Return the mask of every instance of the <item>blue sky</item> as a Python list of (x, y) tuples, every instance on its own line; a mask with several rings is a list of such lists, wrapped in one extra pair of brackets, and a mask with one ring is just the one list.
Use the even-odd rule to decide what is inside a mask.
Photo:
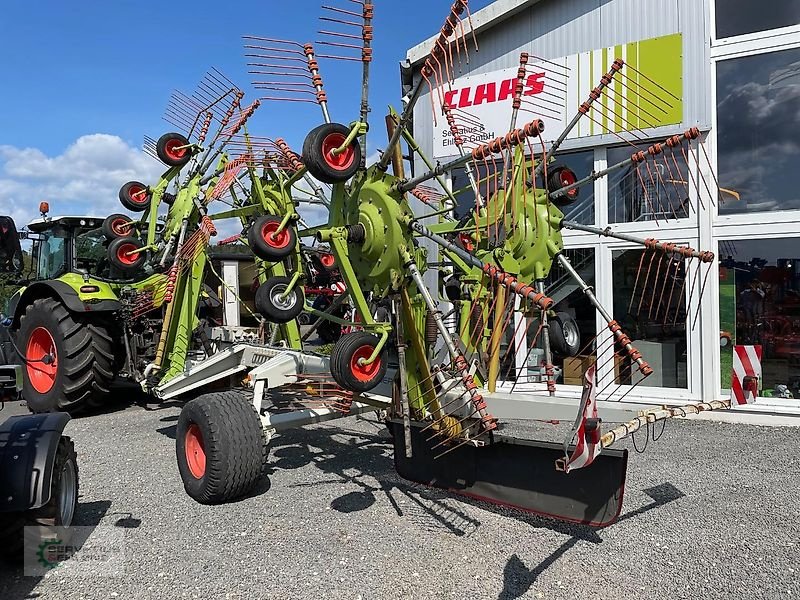
[[(50, 200), (53, 214), (82, 213), (108, 214), (121, 208), (115, 198), (120, 185), (130, 179), (155, 177), (163, 167), (139, 152), (143, 135), (154, 137), (172, 129), (161, 117), (172, 89), (191, 91), (205, 71), (215, 65), (244, 89), (250, 102), (257, 96), (246, 70), (242, 34), (316, 42), (321, 4), (316, 0), (272, 1), (229, 3), (204, 0), (176, 2), (118, 0), (67, 2), (48, 0), (41, 2), (6, 2), (3, 9), (0, 54), (4, 57), (3, 92), (0, 96), (0, 214), (13, 214), (19, 226), (33, 215), (40, 199)], [(378, 0), (375, 9), (375, 34), (371, 84), (372, 142), (385, 140), (382, 116), (388, 103), (399, 104), (399, 64), (407, 49), (438, 31), (449, 11), (450, 1), (415, 0), (392, 2)], [(322, 121), (317, 105), (267, 102), (260, 110), (252, 133), (273, 137), (284, 136), (298, 152), (306, 132)], [(334, 120), (347, 123), (358, 117), (360, 63), (320, 60)], [(327, 0), (328, 5), (357, 7), (347, 0)], [(490, 0), (474, 0), (470, 5), (473, 12), (488, 4)]]

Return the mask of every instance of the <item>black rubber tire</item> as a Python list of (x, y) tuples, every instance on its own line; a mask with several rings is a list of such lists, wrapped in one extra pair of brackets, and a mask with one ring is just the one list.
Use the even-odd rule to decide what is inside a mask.
[(32, 412), (37, 413), (59, 411), (78, 413), (88, 405), (90, 400), (99, 401), (108, 394), (110, 382), (114, 379), (114, 342), (107, 328), (95, 319), (90, 320), (83, 316), (70, 313), (62, 303), (52, 298), (39, 298), (28, 306), (21, 318), (15, 341), (21, 353), (26, 352), (31, 333), (39, 327), (45, 328), (53, 338), (58, 366), (52, 388), (45, 393), (38, 392), (31, 383), (27, 367), (23, 364), (23, 396)]
[(120, 237), (132, 237), (132, 233), (135, 231), (132, 223), (133, 219), (127, 215), (117, 213), (108, 216), (103, 222), (101, 226), (101, 231), (107, 240), (113, 240)]
[(129, 274), (138, 271), (144, 264), (146, 260), (145, 253), (142, 252), (129, 259), (125, 257), (125, 253), (142, 247), (141, 242), (133, 237), (119, 237), (110, 242), (107, 249), (107, 255), (109, 263), (114, 267), (126, 274)]
[(272, 215), (263, 215), (256, 219), (248, 231), (248, 242), (254, 254), (263, 260), (274, 262), (280, 261), (292, 254), (296, 247), (297, 237), (294, 227), (290, 224), (281, 231), (277, 240), (273, 241), (270, 237), (282, 221), (280, 217)]
[(186, 137), (179, 133), (171, 132), (161, 136), (156, 143), (156, 152), (159, 159), (168, 166), (173, 167), (181, 167), (188, 163), (192, 156), (193, 152), (191, 147), (183, 148), (176, 150), (172, 147), (189, 146), (190, 142)]
[(151, 203), (152, 195), (147, 185), (137, 181), (129, 181), (121, 187), (118, 196), (121, 204), (127, 209), (134, 212), (141, 212), (148, 209)]
[(549, 329), (550, 345), (552, 352), (567, 357), (574, 357), (580, 352), (580, 331), (577, 323), (573, 317), (567, 313), (563, 312), (559, 312), (548, 321)]
[(332, 184), (343, 182), (351, 178), (359, 170), (362, 159), (362, 151), (358, 139), (353, 140), (348, 149), (341, 155), (342, 163), (337, 165), (325, 159), (325, 152), (331, 148), (340, 146), (351, 131), (347, 126), (336, 123), (327, 123), (317, 127), (309, 132), (304, 141), (302, 155), (303, 161), (309, 173), (322, 182)]
[(303, 310), (305, 302), (304, 293), (301, 285), (296, 284), (291, 293), (283, 302), (277, 297), (286, 291), (291, 281), (290, 277), (280, 276), (273, 276), (260, 285), (256, 292), (254, 302), (256, 310), (270, 322), (281, 324), (287, 323), (296, 318)]
[[(547, 186), (548, 192), (554, 192), (560, 190), (563, 186), (560, 176), (562, 172), (569, 169), (564, 166), (558, 166), (551, 169), (548, 173)], [(580, 197), (579, 188), (575, 188), (566, 194), (555, 199), (554, 202), (557, 206), (567, 206), (576, 201)]]
[(342, 336), (334, 346), (330, 358), (330, 367), (333, 378), (344, 389), (359, 393), (372, 389), (382, 381), (387, 371), (388, 363), (385, 348), (376, 360), (377, 366), (373, 362), (368, 371), (359, 376), (353, 372), (353, 367), (352, 363), (359, 354), (365, 359), (377, 345), (380, 339), (373, 334), (363, 331), (356, 331)]
[[(266, 442), (260, 419), (247, 393), (239, 390), (226, 390), (202, 395), (188, 402), (181, 411), (177, 424), (176, 439), (176, 454), (179, 470), (186, 492), (194, 499), (203, 504), (218, 504), (238, 498), (250, 492), (262, 476), (266, 459)], [(205, 455), (205, 471), (199, 478), (192, 474), (187, 458), (186, 438), (191, 425), (196, 425), (199, 430)]]
[[(76, 452), (72, 440), (66, 436), (61, 436), (56, 450), (51, 487), (50, 499), (47, 504), (37, 509), (32, 509), (24, 512), (0, 513), (0, 555), (3, 559), (15, 563), (22, 562), (23, 557), (24, 527), (40, 525), (66, 527), (71, 526), (78, 506), (79, 484), (79, 475)], [(65, 469), (73, 470), (75, 485), (75, 492), (70, 512), (72, 517), (68, 522), (64, 522), (61, 517), (63, 513), (59, 504), (61, 488)]]

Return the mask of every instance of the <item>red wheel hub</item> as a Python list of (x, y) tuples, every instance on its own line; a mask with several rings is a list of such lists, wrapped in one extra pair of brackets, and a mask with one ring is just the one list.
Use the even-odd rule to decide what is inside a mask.
[(320, 258), (322, 265), (328, 268), (332, 267), (335, 263), (335, 257), (331, 254), (322, 254)]
[(123, 243), (117, 249), (117, 259), (123, 264), (129, 266), (135, 264), (139, 258), (139, 254), (130, 254), (139, 249), (137, 245), (132, 243)]
[(365, 362), (372, 354), (375, 348), (370, 345), (363, 345), (356, 349), (350, 361), (350, 368), (353, 375), (359, 382), (368, 382), (373, 380), (380, 370), (381, 364), (381, 359), (379, 355), (371, 364), (359, 364), (362, 358)]
[(164, 145), (164, 151), (167, 156), (174, 160), (180, 160), (184, 158), (188, 152), (188, 148), (182, 140), (175, 138), (166, 141)]
[(186, 459), (188, 467), (191, 473), (196, 479), (200, 479), (205, 475), (206, 467), (206, 455), (203, 440), (202, 433), (198, 425), (193, 423), (189, 427), (186, 433), (184, 446)]
[(355, 152), (353, 148), (353, 144), (348, 145), (343, 152), (336, 154), (332, 152), (343, 145), (347, 137), (340, 133), (330, 133), (322, 140), (322, 154), (328, 166), (336, 170), (344, 171), (351, 167), (355, 159)]
[[(36, 327), (29, 337), (26, 349), (26, 365), (29, 382), (38, 393), (45, 394), (53, 388), (58, 370), (57, 353), (53, 337), (45, 327)], [(51, 360), (47, 362), (42, 362), (45, 356), (49, 356)]]
[(140, 204), (145, 204), (147, 201), (147, 195), (146, 188), (138, 185), (128, 187), (128, 192), (129, 198), (133, 203)]
[(125, 219), (114, 219), (111, 224), (111, 228), (113, 232), (120, 236), (126, 236), (130, 227), (130, 222)]
[(282, 249), (287, 247), (291, 243), (291, 238), (288, 227), (278, 232), (280, 223), (276, 221), (268, 221), (262, 226), (261, 233), (262, 237), (267, 244), (273, 248)]

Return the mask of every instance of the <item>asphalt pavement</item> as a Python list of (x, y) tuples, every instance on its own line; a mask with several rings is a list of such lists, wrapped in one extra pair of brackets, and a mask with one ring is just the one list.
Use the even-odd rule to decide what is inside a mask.
[[(67, 427), (79, 454), (81, 489), (77, 525), (120, 529), (124, 545), (121, 574), (91, 575), (59, 566), (42, 577), (24, 577), (20, 570), (0, 566), (0, 599), (221, 599), (524, 598), (585, 599), (721, 598), (773, 599), (800, 595), (800, 454), (797, 429), (700, 422), (670, 422), (661, 438), (641, 454), (631, 453), (623, 514), (616, 524), (600, 530), (565, 524), (459, 498), (405, 482), (395, 475), (387, 432), (373, 417), (345, 419), (276, 436), (271, 443), (269, 473), (250, 497), (222, 506), (200, 506), (184, 493), (175, 462), (175, 428), (179, 405), (132, 405), (133, 395), (119, 394), (107, 412), (73, 420)], [(530, 425), (514, 424), (515, 433), (533, 435)]]

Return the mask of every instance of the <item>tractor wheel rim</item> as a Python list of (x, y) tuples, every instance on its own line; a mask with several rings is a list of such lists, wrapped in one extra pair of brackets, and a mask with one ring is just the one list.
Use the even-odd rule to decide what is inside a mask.
[(325, 161), (328, 166), (334, 169), (343, 171), (348, 169), (353, 163), (355, 159), (355, 152), (352, 144), (348, 145), (343, 152), (334, 155), (333, 150), (337, 149), (345, 142), (346, 136), (340, 133), (330, 133), (322, 140), (322, 154)]
[(565, 340), (568, 346), (572, 346), (576, 345), (579, 341), (579, 334), (577, 328), (570, 322), (563, 325), (563, 332)]
[(58, 508), (60, 521), (60, 525), (65, 526), (71, 525), (74, 515), (75, 501), (77, 497), (77, 472), (75, 463), (71, 457), (65, 463), (62, 470), (60, 480), (60, 488), (58, 492)]
[(374, 350), (374, 346), (366, 344), (356, 349), (351, 358), (350, 363), (351, 372), (355, 379), (361, 382), (368, 382), (372, 381), (380, 370), (381, 362), (380, 356), (375, 359), (371, 364), (360, 364), (361, 359), (367, 360), (372, 354)]
[(190, 472), (195, 479), (200, 479), (205, 475), (206, 467), (206, 455), (203, 441), (202, 432), (197, 424), (191, 424), (187, 431), (185, 439), (185, 454), (188, 467)]
[(267, 245), (273, 248), (280, 249), (286, 248), (290, 244), (291, 238), (288, 227), (286, 227), (279, 232), (278, 231), (280, 223), (276, 221), (268, 221), (261, 227), (261, 234), (263, 239)]
[(188, 150), (182, 140), (176, 139), (170, 139), (165, 142), (164, 147), (164, 152), (170, 159), (177, 160), (183, 159), (186, 155)]
[(128, 190), (129, 199), (136, 204), (145, 204), (147, 200), (146, 188), (139, 186), (130, 186)]
[(283, 297), (289, 285), (281, 284), (276, 286), (272, 290), (271, 297), (272, 304), (277, 308), (285, 311), (289, 310), (295, 306), (297, 300), (295, 291)]
[(128, 254), (138, 249), (137, 245), (130, 243), (120, 244), (117, 250), (116, 255), (118, 260), (123, 264), (127, 266), (133, 265), (137, 262), (139, 255), (138, 254)]
[(111, 224), (111, 230), (116, 234), (120, 236), (126, 236), (130, 227), (130, 222), (125, 219), (114, 219)]
[[(26, 349), (26, 366), (29, 380), (33, 388), (40, 394), (45, 394), (53, 388), (58, 370), (57, 352), (54, 340), (49, 330), (44, 327), (37, 327), (30, 335)], [(40, 362), (45, 355), (50, 355), (53, 360), (49, 363)]]

